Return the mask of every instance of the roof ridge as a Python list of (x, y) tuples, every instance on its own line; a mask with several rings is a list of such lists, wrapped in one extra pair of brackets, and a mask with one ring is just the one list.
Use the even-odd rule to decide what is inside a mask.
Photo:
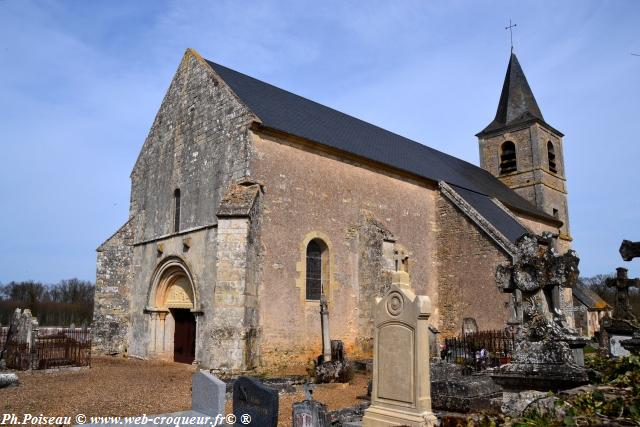
[(491, 197), (495, 197), (511, 208), (556, 223), (556, 219), (542, 211), (507, 187), (489, 172), (476, 165), (335, 109), (209, 60), (205, 61), (226, 84), (262, 122), (262, 126), (306, 139), (334, 149), (383, 164), (435, 182), (442, 181)]

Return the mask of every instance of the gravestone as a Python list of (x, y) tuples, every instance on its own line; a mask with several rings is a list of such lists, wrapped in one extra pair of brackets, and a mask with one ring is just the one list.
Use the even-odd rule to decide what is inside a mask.
[(330, 340), (328, 318), (329, 314), (327, 301), (325, 297), (321, 296), (320, 304), (322, 343), (323, 352), (317, 359), (317, 364), (315, 368), (315, 377), (317, 383), (343, 382), (347, 382), (351, 380), (353, 376), (353, 369), (351, 361), (346, 358), (344, 348), (343, 342), (339, 340)]
[(315, 400), (308, 399), (301, 402), (294, 403), (292, 406), (292, 411), (293, 427), (329, 427), (330, 425), (327, 414), (327, 406)]
[(622, 341), (629, 340), (640, 331), (640, 326), (635, 316), (632, 311), (629, 298), (629, 287), (640, 287), (640, 279), (628, 279), (628, 270), (620, 267), (616, 269), (616, 277), (605, 280), (607, 286), (616, 289), (616, 301), (613, 312), (611, 317), (607, 316), (603, 317), (601, 321), (601, 346), (605, 354), (615, 357), (621, 357), (629, 355), (629, 351), (622, 346)]
[(640, 333), (636, 332), (631, 339), (622, 340), (620, 343), (621, 346), (630, 353), (636, 356), (640, 355)]
[(429, 338), (427, 321), (431, 313), (431, 303), (429, 297), (416, 295), (410, 287), (409, 274), (404, 271), (396, 271), (393, 276), (393, 282), (383, 298), (376, 298), (374, 321), (375, 330), (374, 341), (373, 382), (371, 405), (365, 412), (363, 419), (363, 427), (409, 426), (414, 427), (434, 426), (437, 420), (431, 409), (429, 369)]
[(634, 242), (627, 240), (623, 240), (619, 251), (624, 261), (630, 261), (635, 258), (640, 256), (640, 242)]
[(475, 319), (470, 317), (467, 317), (463, 319), (463, 323), (462, 330), (463, 335), (474, 334), (478, 332), (478, 327), (477, 323)]
[(36, 318), (32, 316), (30, 309), (23, 310), (16, 308), (11, 320), (7, 334), (5, 345), (0, 354), (0, 359), (6, 367), (12, 369), (25, 370), (37, 368), (38, 359), (36, 349), (36, 342), (38, 334), (38, 322)]
[(276, 427), (278, 422), (279, 395), (277, 391), (265, 386), (254, 378), (243, 376), (239, 376), (233, 385), (233, 413), (240, 424), (249, 417), (251, 425), (255, 425), (267, 427)]
[(632, 312), (629, 296), (629, 288), (634, 287), (640, 287), (640, 279), (628, 279), (628, 269), (620, 267), (616, 269), (616, 277), (607, 279), (606, 284), (607, 287), (611, 287), (616, 289), (616, 302), (612, 317), (616, 319), (635, 321), (636, 317)]
[(531, 389), (545, 391), (572, 388), (588, 382), (587, 371), (579, 364), (582, 359), (582, 349), (586, 344), (586, 340), (570, 327), (563, 312), (560, 297), (560, 288), (572, 288), (577, 280), (579, 259), (574, 251), (570, 250), (560, 256), (555, 249), (555, 238), (547, 232), (541, 236), (527, 234), (516, 240), (516, 252), (513, 260), (510, 264), (497, 266), (496, 281), (499, 288), (503, 291), (518, 295), (516, 307), (517, 317), (522, 319), (522, 324), (517, 327), (514, 356), (511, 362), (500, 367), (490, 373), (496, 383), (512, 391)]
[(193, 374), (192, 379), (192, 410), (214, 417), (225, 412), (225, 404), (226, 384), (216, 377), (208, 372), (201, 371)]
[(440, 351), (438, 339), (438, 335), (441, 332), (434, 326), (430, 324), (428, 328), (429, 332), (429, 352), (431, 360), (440, 360)]
[(321, 327), (322, 343), (323, 354), (321, 362), (325, 363), (327, 362), (331, 362), (331, 348), (329, 328), (329, 320), (328, 303), (326, 297), (321, 294), (320, 301)]

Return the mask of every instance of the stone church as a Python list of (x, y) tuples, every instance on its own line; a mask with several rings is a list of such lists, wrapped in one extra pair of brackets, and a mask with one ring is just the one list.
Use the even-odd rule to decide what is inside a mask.
[[(93, 341), (97, 351), (173, 360), (221, 370), (279, 369), (305, 363), (319, 354), (321, 345), (319, 299), (328, 299), (331, 338), (343, 340), (349, 357), (372, 357), (372, 303), (390, 281), (391, 272), (399, 268), (409, 272), (416, 292), (430, 296), (435, 309), (430, 321), (445, 336), (459, 334), (464, 318), (474, 318), (480, 330), (503, 328), (510, 315), (509, 296), (498, 291), (494, 277), (496, 266), (512, 259), (515, 241), (525, 233), (549, 231), (555, 234), (561, 251), (570, 247), (562, 134), (545, 121), (516, 56), (511, 54), (495, 118), (478, 136), (481, 168), (469, 163), (208, 60), (189, 48), (179, 65), (132, 170), (129, 220), (98, 248)], [(563, 298), (571, 305), (571, 290)]]

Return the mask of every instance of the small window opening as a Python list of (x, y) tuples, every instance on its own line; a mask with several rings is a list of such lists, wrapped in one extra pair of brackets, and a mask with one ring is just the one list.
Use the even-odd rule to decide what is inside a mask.
[(553, 209), (553, 215), (555, 218), (559, 218), (559, 213), (558, 209), (554, 208)]
[(507, 141), (502, 144), (501, 148), (500, 163), (500, 173), (503, 174), (513, 172), (517, 170), (517, 165), (515, 144), (511, 141)]
[(174, 232), (178, 232), (180, 230), (181, 196), (180, 189), (175, 189), (174, 194), (174, 204), (175, 208), (174, 217)]
[(326, 275), (327, 254), (326, 245), (319, 239), (313, 239), (307, 244), (306, 261), (306, 300), (320, 300), (320, 298), (323, 293), (323, 285), (326, 280), (327, 273)]
[(555, 152), (553, 143), (550, 140), (547, 145), (549, 170), (554, 173), (557, 173), (556, 160)]

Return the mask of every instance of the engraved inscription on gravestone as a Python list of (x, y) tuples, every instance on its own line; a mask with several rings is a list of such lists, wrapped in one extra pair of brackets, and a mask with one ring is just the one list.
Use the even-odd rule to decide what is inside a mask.
[(276, 427), (278, 420), (278, 413), (279, 399), (277, 391), (265, 386), (254, 378), (244, 376), (240, 376), (233, 384), (233, 413), (239, 421), (246, 418), (246, 415), (250, 415), (251, 425), (257, 425), (267, 427)]
[(293, 427), (329, 427), (330, 425), (327, 414), (327, 406), (315, 400), (305, 400), (305, 401), (294, 403), (292, 406)]

